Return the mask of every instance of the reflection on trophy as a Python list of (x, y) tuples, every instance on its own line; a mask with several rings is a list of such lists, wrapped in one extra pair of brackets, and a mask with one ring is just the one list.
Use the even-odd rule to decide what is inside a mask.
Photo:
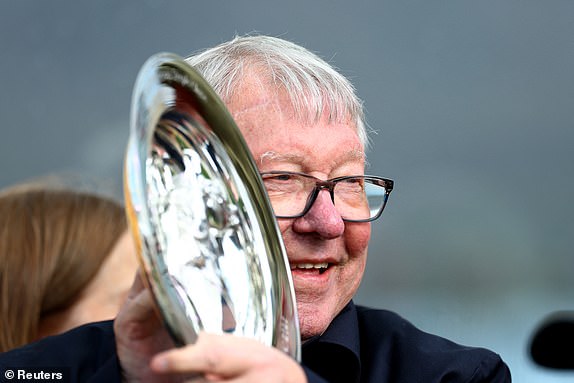
[(159, 54), (150, 58), (140, 70), (133, 93), (130, 136), (126, 156), (124, 181), (127, 212), (146, 278), (168, 330), (177, 344), (194, 343), (199, 331), (234, 334), (253, 338), (282, 350), (300, 361), (300, 339), (294, 292), (285, 250), (280, 233), (258, 171), (242, 136), (226, 108), (201, 76), (181, 58), (171, 54)]

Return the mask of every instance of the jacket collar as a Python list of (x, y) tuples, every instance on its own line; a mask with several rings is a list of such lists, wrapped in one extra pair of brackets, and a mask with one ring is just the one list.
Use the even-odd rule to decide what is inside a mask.
[(303, 364), (307, 366), (319, 374), (334, 381), (349, 382), (359, 382), (361, 368), (360, 357), (360, 342), (357, 313), (354, 303), (351, 300), (334, 319), (324, 333), (308, 340), (302, 347), (302, 354)]

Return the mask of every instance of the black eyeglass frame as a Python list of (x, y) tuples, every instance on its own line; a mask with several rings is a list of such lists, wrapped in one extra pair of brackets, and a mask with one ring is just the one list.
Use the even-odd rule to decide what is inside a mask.
[(360, 178), (385, 188), (385, 192), (383, 204), (377, 213), (372, 217), (366, 219), (354, 220), (341, 217), (345, 222), (370, 222), (378, 219), (381, 215), (387, 203), (390, 194), (394, 186), (394, 180), (372, 175), (357, 175), (341, 176), (326, 180), (322, 180), (308, 174), (298, 172), (282, 171), (269, 171), (259, 173), (263, 177), (266, 175), (295, 175), (314, 180), (315, 185), (308, 198), (305, 206), (302, 212), (296, 215), (283, 216), (275, 215), (277, 219), (286, 219), (299, 218), (305, 215), (313, 205), (318, 195), (321, 190), (328, 190), (334, 205), (334, 189), (336, 184), (341, 181), (356, 178)]

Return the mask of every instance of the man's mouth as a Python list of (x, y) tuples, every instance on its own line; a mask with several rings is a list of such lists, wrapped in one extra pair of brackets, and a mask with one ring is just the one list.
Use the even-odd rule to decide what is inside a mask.
[(323, 263), (307, 263), (291, 264), (290, 267), (292, 271), (298, 270), (305, 271), (314, 272), (318, 271), (320, 273), (318, 274), (322, 274), (329, 268), (330, 264), (325, 262)]

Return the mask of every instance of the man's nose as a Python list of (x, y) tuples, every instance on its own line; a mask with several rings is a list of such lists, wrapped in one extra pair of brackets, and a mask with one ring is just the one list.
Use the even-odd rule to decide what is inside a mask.
[(304, 216), (296, 219), (293, 224), (293, 230), (299, 232), (314, 232), (325, 238), (336, 238), (343, 234), (345, 226), (344, 222), (334, 204), (328, 190), (324, 189), (319, 191), (317, 196), (311, 207)]

